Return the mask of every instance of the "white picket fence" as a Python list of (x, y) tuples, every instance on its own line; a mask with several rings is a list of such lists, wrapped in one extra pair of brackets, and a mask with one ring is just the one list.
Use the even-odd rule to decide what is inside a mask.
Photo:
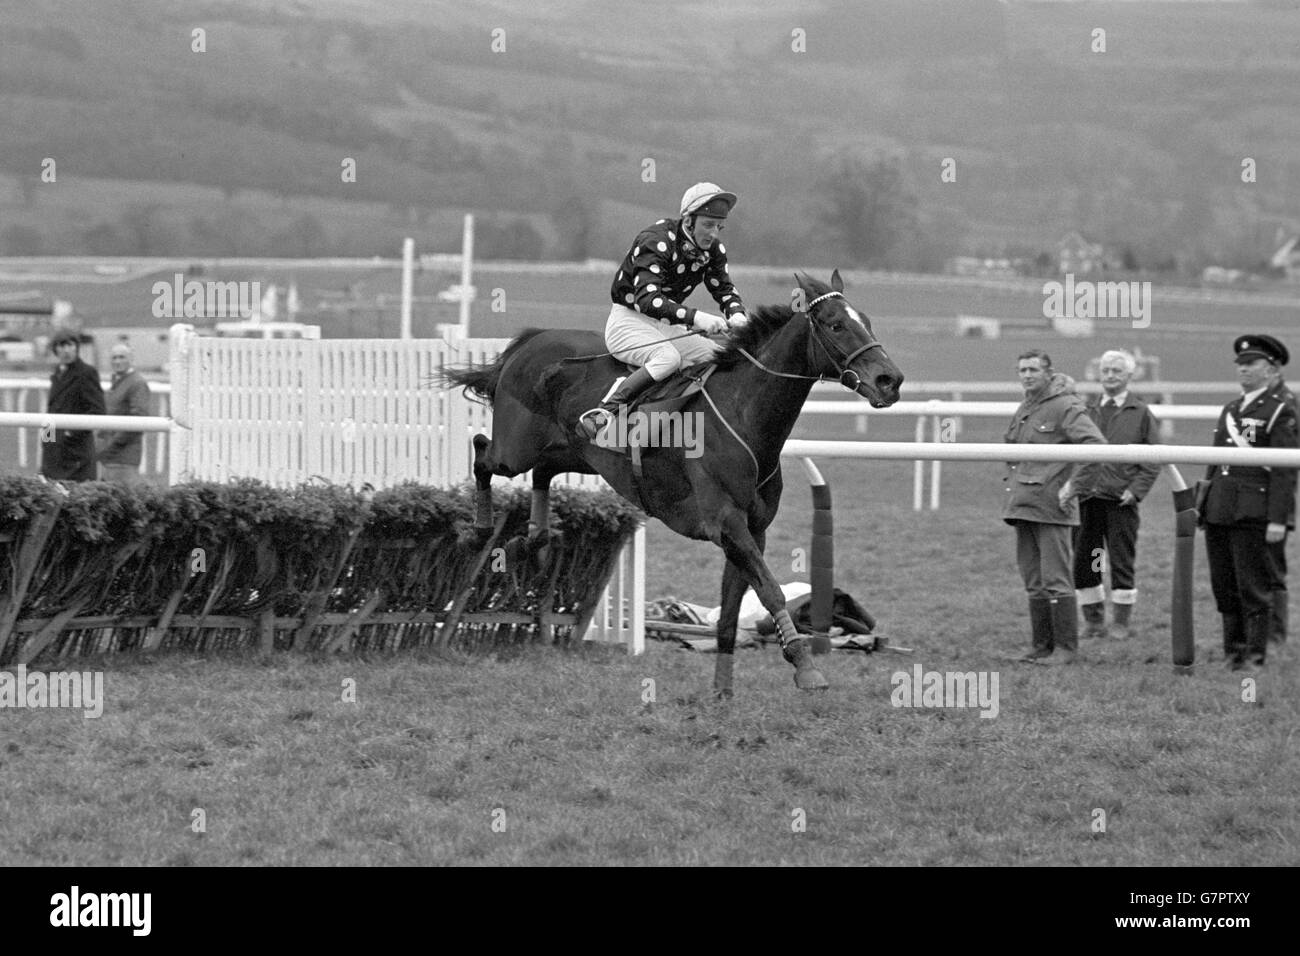
[[(493, 361), (506, 346), (509, 339), (445, 340), (263, 340), (218, 338), (196, 335), (189, 325), (172, 327), (172, 431), (170, 469), (171, 481), (255, 478), (283, 488), (315, 480), (381, 489), (409, 481), (445, 487), (472, 480), (472, 435), (491, 431), (491, 409), (435, 382), (435, 374), (445, 366)], [(634, 655), (644, 651), (645, 529), (641, 525), (622, 554), (585, 639), (624, 644)], [(557, 481), (580, 487), (609, 487), (599, 476), (563, 475)], [(527, 485), (528, 474), (513, 480)]]

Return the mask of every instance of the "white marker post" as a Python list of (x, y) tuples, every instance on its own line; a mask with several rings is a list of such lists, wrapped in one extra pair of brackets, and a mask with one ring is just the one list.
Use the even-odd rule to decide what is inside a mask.
[(472, 289), (472, 272), (474, 221), (473, 214), (466, 214), (464, 218), (461, 264), (461, 293), (459, 318), (462, 338), (469, 338), (470, 304), (473, 298)]
[(400, 330), (399, 337), (405, 340), (412, 339), (412, 296), (414, 245), (412, 238), (408, 237), (404, 240), (403, 249), (403, 264), (401, 294)]

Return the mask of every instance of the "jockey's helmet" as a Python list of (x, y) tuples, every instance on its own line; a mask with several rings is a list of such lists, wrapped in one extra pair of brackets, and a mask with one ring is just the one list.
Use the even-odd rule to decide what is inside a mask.
[(702, 181), (688, 188), (682, 197), (680, 213), (682, 217), (700, 215), (724, 220), (737, 201), (736, 194), (722, 190), (717, 184)]

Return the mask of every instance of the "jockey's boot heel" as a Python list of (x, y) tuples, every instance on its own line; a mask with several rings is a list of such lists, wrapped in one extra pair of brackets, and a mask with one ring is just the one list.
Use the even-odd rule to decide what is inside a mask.
[(610, 423), (620, 407), (630, 404), (633, 400), (656, 381), (644, 367), (639, 367), (624, 379), (622, 383), (611, 396), (598, 406), (579, 415), (577, 426), (579, 436), (591, 441)]

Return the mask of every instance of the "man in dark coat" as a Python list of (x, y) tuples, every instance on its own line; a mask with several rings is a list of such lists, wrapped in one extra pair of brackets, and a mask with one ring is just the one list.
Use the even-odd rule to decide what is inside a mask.
[[(1079, 523), (1078, 495), (1071, 480), (1077, 476), (1084, 487), (1091, 486), (1093, 465), (1023, 461), (1008, 463), (1004, 521), (1016, 528), (1017, 559), (1028, 597), (1033, 649), (1022, 659), (1051, 664), (1070, 664), (1076, 659), (1078, 639), (1077, 606), (1072, 573), (1072, 531)], [(1053, 371), (1048, 354), (1035, 348), (1019, 355), (1017, 369), (1025, 397), (1012, 419), (1004, 437), (1009, 444), (1106, 444), (1105, 438), (1089, 416), (1069, 377)]]
[[(1135, 561), (1140, 522), (1139, 507), (1160, 472), (1160, 466), (1131, 463), (1103, 463), (1093, 469), (1089, 483), (1076, 482), (1080, 505), (1080, 523), (1074, 538), (1074, 585), (1085, 623), (1084, 637), (1128, 638), (1131, 613), (1136, 602)], [(1127, 389), (1137, 367), (1134, 355), (1122, 350), (1109, 350), (1102, 355), (1098, 372), (1104, 393), (1087, 403), (1088, 413), (1110, 444), (1157, 444), (1159, 427), (1146, 403)], [(1101, 554), (1109, 558), (1113, 629), (1107, 632)]]
[[(1202, 512), (1212, 590), (1222, 619), (1225, 657), (1233, 671), (1263, 666), (1272, 622), (1272, 594), (1278, 574), (1272, 545), (1283, 544), (1294, 523), (1297, 468), (1226, 465), (1209, 467), (1206, 478), (1210, 482)], [(1270, 382), (1273, 371), (1290, 360), (1286, 347), (1270, 335), (1244, 335), (1233, 343), (1243, 395), (1223, 407), (1214, 436), (1215, 447), (1270, 448), (1296, 449), (1299, 445), (1296, 414)]]
[[(103, 391), (97, 371), (79, 358), (79, 340), (75, 333), (64, 331), (55, 336), (51, 346), (59, 365), (52, 374), (47, 410), (50, 414), (105, 414), (106, 408)], [(43, 441), (42, 474), (48, 479), (70, 481), (96, 480), (96, 467), (93, 431), (55, 428), (49, 441)]]
[[(120, 343), (113, 346), (109, 356), (112, 373), (111, 385), (106, 397), (107, 414), (114, 416), (147, 416), (150, 411), (150, 389), (148, 383), (133, 365), (133, 351), (127, 343)], [(103, 480), (132, 484), (138, 481), (143, 447), (143, 433), (131, 431), (109, 431), (100, 433), (98, 456)]]

